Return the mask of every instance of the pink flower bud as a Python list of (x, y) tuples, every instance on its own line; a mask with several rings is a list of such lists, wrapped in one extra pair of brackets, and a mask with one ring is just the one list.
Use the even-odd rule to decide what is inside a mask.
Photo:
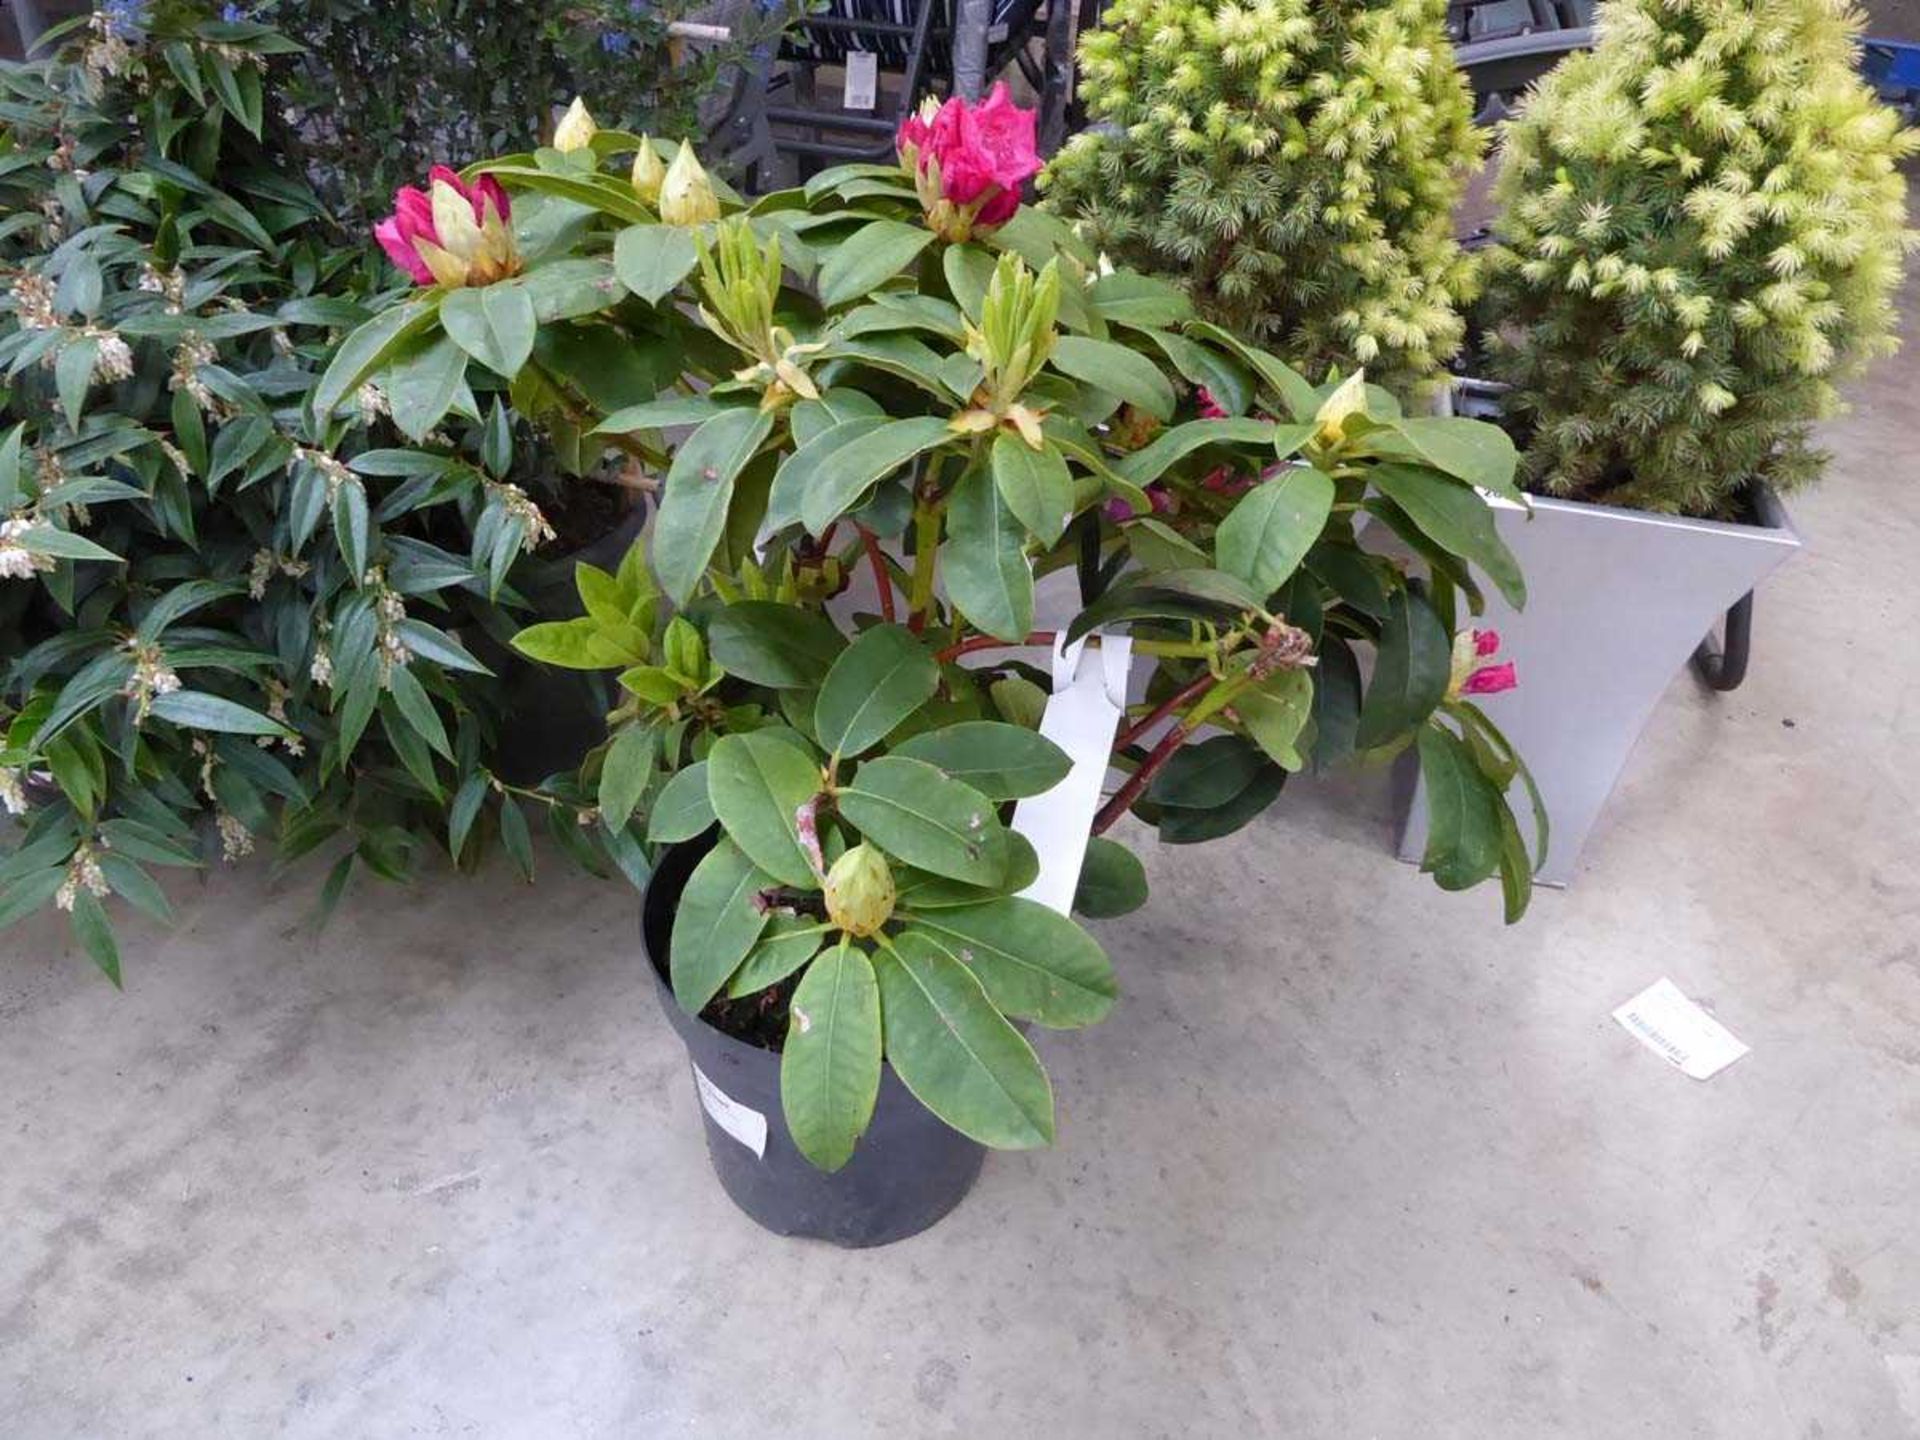
[(968, 231), (1003, 225), (1019, 209), (1021, 185), (1043, 167), (1037, 151), (1035, 112), (1015, 106), (1004, 82), (996, 84), (985, 100), (974, 106), (959, 97), (950, 98), (929, 117), (925, 108), (905, 119), (896, 135), (896, 148), (903, 165), (923, 175), (938, 175), (938, 199), (969, 211)]
[(1501, 644), (1499, 633), (1494, 630), (1474, 630), (1474, 653), (1480, 657), (1491, 656), (1497, 652)]
[(1469, 674), (1460, 692), (1466, 695), (1488, 695), (1500, 693), (1516, 688), (1518, 684), (1514, 662), (1509, 661), (1501, 664), (1482, 667)]

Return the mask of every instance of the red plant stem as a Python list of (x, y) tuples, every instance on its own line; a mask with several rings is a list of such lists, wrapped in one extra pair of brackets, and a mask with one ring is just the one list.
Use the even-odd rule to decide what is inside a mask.
[(877, 586), (883, 620), (890, 623), (895, 621), (896, 616), (892, 581), (875, 534), (863, 526), (857, 528), (871, 566)]
[(1115, 750), (1124, 749), (1180, 708), (1203, 693), (1216, 682), (1211, 673), (1205, 673), (1158, 706), (1144, 718), (1124, 729), (1115, 741)]
[(1094, 820), (1091, 833), (1097, 836), (1103, 834), (1124, 815), (1157, 773), (1180, 747), (1189, 733), (1187, 724), (1183, 721), (1174, 725), (1158, 743), (1142, 763), (1099, 811)]
[(1027, 646), (1041, 646), (1050, 647), (1055, 643), (1056, 631), (1036, 631), (1029, 634), (1024, 641), (1010, 642), (990, 636), (975, 636), (941, 650), (936, 657), (941, 663), (946, 663), (962, 655), (995, 648), (1019, 648)]

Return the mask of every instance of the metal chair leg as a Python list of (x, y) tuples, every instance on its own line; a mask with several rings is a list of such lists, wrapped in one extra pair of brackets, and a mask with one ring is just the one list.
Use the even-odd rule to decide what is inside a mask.
[(1717, 643), (1712, 633), (1703, 638), (1692, 657), (1693, 666), (1703, 681), (1716, 692), (1729, 692), (1739, 687), (1745, 678), (1750, 654), (1753, 604), (1754, 597), (1751, 590), (1727, 611), (1724, 623), (1724, 641)]

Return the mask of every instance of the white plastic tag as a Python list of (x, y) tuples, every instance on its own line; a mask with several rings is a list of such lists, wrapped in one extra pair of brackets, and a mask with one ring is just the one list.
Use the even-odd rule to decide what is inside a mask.
[(763, 1160), (769, 1123), (763, 1114), (735, 1100), (724, 1092), (695, 1064), (692, 1068), (700, 1101), (706, 1112), (721, 1129), (752, 1151), (759, 1158)]
[(876, 54), (860, 51), (850, 51), (846, 57), (843, 109), (870, 111), (876, 108), (878, 83)]
[(1053, 656), (1053, 692), (1042, 719), (1040, 733), (1061, 747), (1073, 763), (1068, 775), (1048, 791), (1018, 803), (1011, 827), (1031, 843), (1039, 859), (1038, 878), (1021, 894), (1063, 914), (1070, 912), (1108, 769), (1116, 729), (1125, 711), (1132, 648), (1129, 637), (1102, 635), (1096, 664), (1089, 661), (1085, 638), (1066, 647), (1056, 638)]
[(1749, 1048), (1680, 991), (1671, 980), (1663, 978), (1612, 1012), (1614, 1019), (1640, 1042), (1693, 1079), (1706, 1080), (1749, 1052)]

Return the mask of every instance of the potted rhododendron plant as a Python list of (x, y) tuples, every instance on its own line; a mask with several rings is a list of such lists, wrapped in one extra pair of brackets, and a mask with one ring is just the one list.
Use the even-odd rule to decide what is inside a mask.
[[(1108, 797), (1088, 789), (1081, 833), (1136, 815), (1170, 843), (1206, 839), (1246, 824), (1304, 767), (1413, 748), (1433, 784), (1432, 874), (1448, 889), (1500, 878), (1510, 918), (1524, 910), (1535, 857), (1504, 797), (1520, 761), (1467, 697), (1502, 678), (1464, 604), (1469, 567), (1518, 601), (1523, 587), (1475, 487), (1512, 494), (1513, 451), (1498, 430), (1472, 421), (1405, 417), (1358, 373), (1315, 387), (1273, 355), (1197, 319), (1174, 286), (1102, 264), (1062, 223), (1019, 203), (1036, 163), (1032, 119), (998, 90), (983, 103), (929, 106), (902, 129), (899, 165), (846, 165), (748, 205), (706, 176), (691, 151), (597, 129), (581, 107), (549, 148), (436, 174), (426, 209), (411, 199), (382, 236), (420, 288), (344, 342), (318, 392), (321, 408), (370, 379), (427, 370), (447, 406), (475, 373), (494, 372), (564, 445), (623, 447), (659, 489), (647, 536), (615, 568), (578, 567), (579, 615), (521, 632), (518, 648), (543, 662), (618, 675), (605, 744), (545, 793), (655, 857), (643, 927), (670, 1016), (693, 1056), (715, 1166), (733, 1198), (770, 1228), (868, 1245), (930, 1225), (966, 1192), (986, 1147), (1040, 1147), (1056, 1136), (1055, 1099), (1030, 1037), (1100, 1020), (1120, 992), (1108, 955), (1076, 919), (1024, 894), (1061, 858), (1022, 837), (1022, 806), (1053, 795), (1079, 760), (1039, 731), (1051, 675), (1033, 662), (1059, 643), (1128, 644), (1146, 696), (1098, 740), (1091, 773), (1120, 772)], [(1082, 917), (1116, 916), (1144, 900), (1144, 869), (1127, 849), (1097, 832), (1067, 890)], [(651, 400), (610, 409), (595, 403), (593, 369), (665, 347), (676, 357)], [(540, 254), (488, 237), (496, 189), (563, 207)], [(1354, 540), (1364, 512), (1403, 527), (1432, 562), (1409, 570), (1367, 553)], [(1036, 588), (1060, 582), (1078, 591), (1056, 630), (1036, 629)]]

